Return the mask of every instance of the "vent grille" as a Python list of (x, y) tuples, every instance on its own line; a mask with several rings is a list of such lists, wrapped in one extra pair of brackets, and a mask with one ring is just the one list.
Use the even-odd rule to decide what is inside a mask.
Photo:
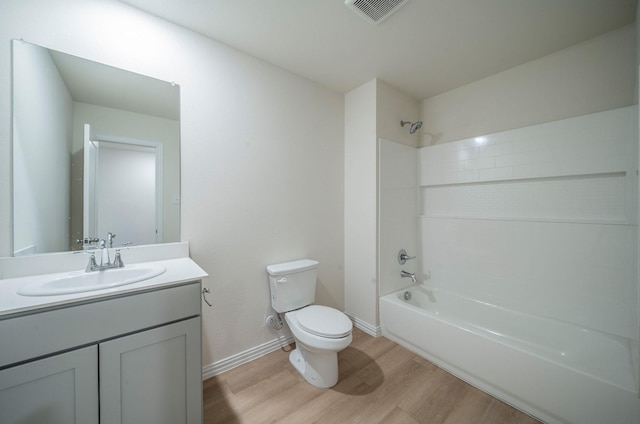
[(360, 16), (372, 24), (378, 24), (395, 12), (409, 0), (345, 0), (345, 4)]

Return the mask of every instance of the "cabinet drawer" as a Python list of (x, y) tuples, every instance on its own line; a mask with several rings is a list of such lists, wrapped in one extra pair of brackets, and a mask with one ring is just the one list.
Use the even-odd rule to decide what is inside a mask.
[(194, 316), (200, 315), (200, 280), (193, 283), (152, 291), (73, 305), (60, 309), (27, 315), (0, 321), (0, 368), (13, 364), (79, 346), (95, 343), (115, 337)]

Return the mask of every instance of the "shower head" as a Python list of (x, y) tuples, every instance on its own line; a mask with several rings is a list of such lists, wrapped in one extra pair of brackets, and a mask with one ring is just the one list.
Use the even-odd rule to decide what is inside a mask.
[(401, 121), (401, 125), (403, 128), (406, 124), (410, 124), (410, 134), (413, 134), (421, 128), (423, 123), (421, 122), (423, 121), (417, 121), (412, 123), (411, 121)]

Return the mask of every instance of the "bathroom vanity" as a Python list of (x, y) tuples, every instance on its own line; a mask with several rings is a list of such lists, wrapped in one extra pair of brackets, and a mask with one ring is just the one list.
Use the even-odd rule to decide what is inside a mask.
[(188, 257), (150, 262), (167, 268), (163, 274), (144, 281), (115, 288), (58, 296), (22, 296), (15, 294), (20, 287), (51, 275), (28, 276), (0, 280), (0, 422), (7, 423), (142, 423), (193, 424), (202, 422), (201, 313), (201, 280), (206, 274)]

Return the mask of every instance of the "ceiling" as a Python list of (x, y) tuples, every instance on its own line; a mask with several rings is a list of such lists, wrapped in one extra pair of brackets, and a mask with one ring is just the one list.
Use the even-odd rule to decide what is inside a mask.
[(48, 50), (70, 94), (74, 101), (107, 107), (174, 120), (180, 120), (180, 97), (179, 87), (171, 83), (134, 73), (53, 50)]
[(392, 15), (375, 26), (356, 14), (340, 0), (122, 0), (126, 3), (300, 75), (338, 92), (347, 92), (377, 77), (420, 100), (466, 84), (562, 49), (633, 22), (637, 0), (410, 0)]

